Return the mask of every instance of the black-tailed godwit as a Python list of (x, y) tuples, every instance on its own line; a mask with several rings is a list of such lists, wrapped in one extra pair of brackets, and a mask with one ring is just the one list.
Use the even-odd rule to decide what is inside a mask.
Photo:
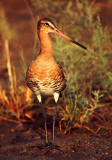
[[(44, 146), (43, 144), (43, 147), (48, 146), (49, 148), (47, 152), (48, 152), (52, 149), (57, 149), (61, 151), (58, 146), (54, 145), (54, 137), (55, 123), (57, 108), (57, 104), (60, 93), (65, 89), (67, 80), (66, 79), (65, 75), (62, 68), (56, 61), (54, 58), (53, 54), (53, 50), (51, 40), (49, 36), (49, 33), (54, 33), (61, 36), (70, 41), (76, 44), (84, 49), (87, 49), (84, 46), (73, 40), (58, 30), (52, 20), (48, 18), (43, 18), (39, 20), (37, 28), (38, 35), (40, 42), (40, 52), (36, 59), (32, 61), (27, 71), (26, 78), (26, 83), (30, 89), (34, 92), (39, 102), (42, 107), (43, 113), (43, 115), (45, 119), (45, 123), (46, 141)], [(44, 107), (42, 104), (42, 97), (44, 96), (53, 96), (56, 104), (55, 107), (55, 112), (53, 116), (53, 126), (52, 141), (53, 142), (49, 143), (47, 133), (46, 113), (45, 112)]]

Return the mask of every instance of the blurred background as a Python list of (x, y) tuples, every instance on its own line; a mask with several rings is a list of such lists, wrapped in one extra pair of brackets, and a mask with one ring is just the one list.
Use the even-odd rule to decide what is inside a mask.
[[(103, 126), (106, 130), (111, 129), (111, 124), (112, 120), (110, 111), (112, 110), (111, 104), (112, 100), (112, 49), (112, 23), (111, 19), (112, 15), (112, 0), (98, 0), (94, 1), (90, 0), (39, 0), (22, 0), (24, 1), (16, 0), (1, 0), (0, 3), (0, 117), (16, 117), (18, 120), (26, 118), (32, 120), (34, 117), (32, 111), (32, 106), (35, 106), (35, 98), (25, 84), (25, 74), (30, 61), (35, 58), (39, 51), (39, 42), (36, 29), (38, 20), (43, 17), (48, 17), (52, 19), (60, 30), (67, 35), (74, 39), (88, 48), (88, 51), (85, 51), (63, 39), (55, 35), (51, 35), (53, 43), (54, 55), (59, 63), (62, 65), (66, 73), (68, 81), (68, 86), (63, 93), (63, 98), (60, 99), (59, 106), (59, 119), (60, 131), (63, 127), (64, 133), (65, 133), (72, 128), (87, 123), (96, 119), (98, 123), (95, 123), (96, 128), (91, 128), (96, 131)], [(52, 98), (43, 103), (50, 108), (52, 105)]]

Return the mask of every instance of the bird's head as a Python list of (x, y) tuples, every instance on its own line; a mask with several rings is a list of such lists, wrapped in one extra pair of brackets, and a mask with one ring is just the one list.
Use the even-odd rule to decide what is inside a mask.
[(64, 34), (57, 29), (54, 23), (51, 19), (47, 18), (43, 18), (39, 20), (37, 28), (39, 31), (42, 31), (46, 33), (54, 33), (61, 36), (62, 37), (76, 44), (84, 49), (88, 49), (81, 44), (73, 40), (69, 37)]
[(38, 30), (42, 31), (46, 33), (54, 32), (55, 28), (56, 28), (55, 25), (51, 19), (47, 18), (44, 18), (40, 19), (38, 23), (38, 28), (37, 26)]

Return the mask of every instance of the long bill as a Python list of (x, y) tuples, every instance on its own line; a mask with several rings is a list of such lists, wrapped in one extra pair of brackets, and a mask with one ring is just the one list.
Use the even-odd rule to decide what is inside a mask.
[(54, 33), (61, 36), (62, 37), (74, 43), (84, 49), (87, 50), (87, 48), (81, 44), (77, 42), (74, 40), (72, 40), (72, 39), (61, 32), (56, 28), (55, 28), (53, 32)]

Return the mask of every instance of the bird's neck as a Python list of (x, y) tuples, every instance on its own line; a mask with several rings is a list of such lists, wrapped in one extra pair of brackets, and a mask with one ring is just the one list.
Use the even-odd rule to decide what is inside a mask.
[(52, 44), (49, 34), (42, 31), (41, 30), (38, 34), (40, 41), (40, 46), (41, 44), (40, 49), (40, 54), (42, 55), (43, 54), (47, 56), (48, 57), (53, 57), (53, 51)]

